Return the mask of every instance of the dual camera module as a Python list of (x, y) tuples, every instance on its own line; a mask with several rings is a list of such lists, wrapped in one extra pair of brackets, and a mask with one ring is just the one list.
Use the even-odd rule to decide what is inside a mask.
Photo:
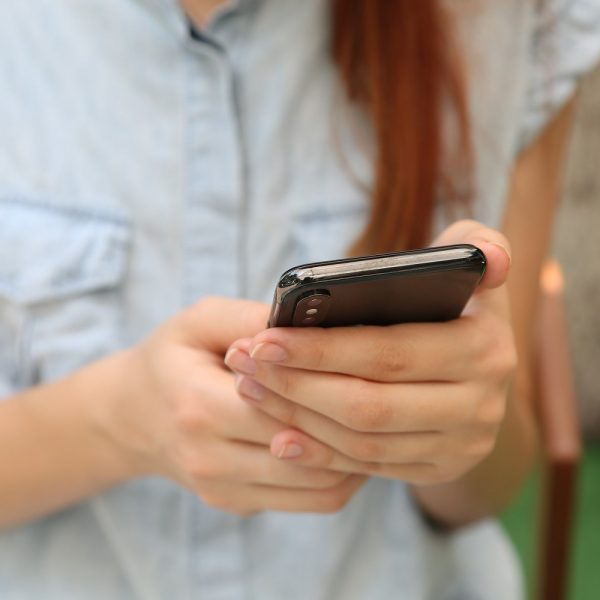
[(328, 291), (324, 290), (316, 290), (302, 297), (296, 304), (294, 311), (293, 322), (294, 326), (306, 327), (309, 326), (317, 326), (322, 323), (326, 316), (331, 302), (331, 297)]

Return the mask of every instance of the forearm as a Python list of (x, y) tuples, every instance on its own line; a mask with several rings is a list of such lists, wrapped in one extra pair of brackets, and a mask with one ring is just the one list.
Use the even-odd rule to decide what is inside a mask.
[(466, 525), (479, 519), (498, 514), (512, 499), (531, 470), (536, 458), (537, 440), (535, 424), (526, 393), (520, 386), (508, 401), (506, 415), (494, 449), (490, 455), (476, 467), (458, 480), (443, 484), (428, 486), (412, 486), (412, 493), (426, 514), (442, 524), (451, 527)]
[(514, 256), (509, 283), (513, 324), (518, 353), (522, 363), (518, 372), (514, 393), (509, 401), (506, 417), (494, 451), (487, 459), (471, 472), (456, 482), (440, 486), (415, 488), (414, 493), (424, 510), (441, 521), (450, 525), (460, 525), (497, 512), (510, 501), (529, 471), (535, 459), (537, 442), (535, 425), (531, 409), (528, 365), (523, 362), (530, 353), (530, 346), (536, 321), (539, 278), (541, 266), (547, 254), (556, 207), (562, 187), (566, 149), (573, 116), (574, 99), (563, 108), (540, 136), (518, 159), (514, 168), (504, 220), (503, 229), (510, 242)]
[(62, 508), (132, 477), (134, 471), (94, 422), (95, 407), (117, 392), (126, 368), (124, 362), (125, 353), (120, 353), (94, 364), (60, 381), (31, 389), (0, 402), (0, 529), (13, 526)]

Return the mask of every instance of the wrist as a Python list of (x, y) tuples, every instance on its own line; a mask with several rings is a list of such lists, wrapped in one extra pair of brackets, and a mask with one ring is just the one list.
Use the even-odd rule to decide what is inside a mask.
[(136, 429), (133, 413), (137, 398), (132, 381), (135, 377), (135, 349), (126, 349), (115, 353), (80, 371), (74, 378), (73, 385), (82, 387), (79, 397), (83, 400), (86, 423), (94, 444), (103, 460), (111, 466), (118, 481), (123, 481), (155, 474), (151, 466), (150, 454)]

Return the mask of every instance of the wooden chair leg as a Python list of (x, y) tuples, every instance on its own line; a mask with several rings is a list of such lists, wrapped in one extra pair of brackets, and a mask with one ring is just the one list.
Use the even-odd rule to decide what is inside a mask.
[(568, 577), (573, 519), (575, 504), (577, 470), (581, 453), (581, 438), (577, 412), (564, 306), (564, 286), (559, 264), (550, 260), (542, 272), (539, 331), (536, 356), (539, 416), (544, 458), (544, 467), (542, 484), (537, 596), (538, 600), (565, 600), (568, 592)]

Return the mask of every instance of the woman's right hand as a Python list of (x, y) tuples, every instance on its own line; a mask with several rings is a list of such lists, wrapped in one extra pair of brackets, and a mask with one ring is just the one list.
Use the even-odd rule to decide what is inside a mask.
[(207, 505), (244, 515), (267, 509), (296, 512), (333, 512), (342, 508), (366, 479), (325, 470), (299, 466), (273, 457), (268, 449), (273, 436), (288, 427), (240, 400), (235, 388), (234, 375), (223, 365), (224, 353), (232, 342), (241, 337), (252, 337), (264, 328), (268, 315), (268, 306), (253, 302), (220, 298), (206, 298), (170, 319), (140, 344), (124, 353), (122, 393), (108, 400), (96, 417), (102, 431), (132, 466), (135, 475), (160, 475), (173, 480), (196, 492)]

